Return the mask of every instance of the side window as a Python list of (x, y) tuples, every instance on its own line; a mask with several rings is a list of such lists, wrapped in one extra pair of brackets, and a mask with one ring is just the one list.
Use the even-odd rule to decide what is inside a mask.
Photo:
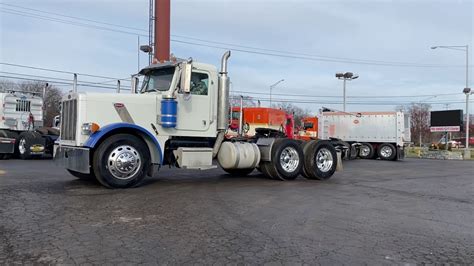
[(203, 73), (193, 72), (191, 75), (191, 94), (198, 95), (208, 95), (209, 77), (207, 74)]

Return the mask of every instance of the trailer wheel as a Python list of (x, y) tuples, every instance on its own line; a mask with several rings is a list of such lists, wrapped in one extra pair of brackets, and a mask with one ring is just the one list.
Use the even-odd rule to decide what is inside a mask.
[(326, 141), (311, 141), (308, 145), (308, 150), (305, 156), (304, 161), (304, 166), (305, 170), (308, 175), (307, 178), (310, 179), (322, 180), (326, 180), (332, 177), (336, 170), (337, 164), (337, 153), (335, 148), (330, 142)]
[(88, 180), (86, 181), (94, 180), (96, 179), (94, 174), (92, 173), (86, 174), (71, 170), (67, 169), (68, 172), (75, 177), (82, 180)]
[(250, 168), (246, 169), (222, 169), (230, 175), (232, 176), (239, 177), (244, 177), (248, 175), (253, 172), (254, 168)]
[(374, 156), (374, 150), (373, 146), (369, 143), (361, 143), (360, 147), (359, 148), (359, 157), (363, 159), (372, 159)]
[(273, 145), (271, 153), (271, 162), (264, 162), (261, 166), (262, 172), (267, 176), (274, 179), (285, 180), (293, 180), (297, 178), (301, 171), (303, 164), (303, 152), (300, 146), (296, 141), (284, 138), (275, 140)]
[(19, 136), (15, 146), (16, 153), (20, 159), (27, 160), (35, 157), (39, 157), (42, 155), (32, 154), (31, 151), (31, 147), (39, 141), (36, 141), (42, 138), (40, 134), (35, 132), (31, 132), (29, 131), (27, 132), (22, 132)]
[(381, 160), (393, 160), (396, 156), (396, 150), (395, 146), (389, 143), (384, 143), (379, 146), (378, 151), (377, 153)]
[(93, 158), (93, 170), (98, 181), (103, 185), (110, 188), (126, 188), (136, 186), (145, 178), (150, 161), (150, 155), (146, 144), (136, 136), (128, 134), (118, 134), (107, 138), (104, 142), (102, 142), (94, 153)]

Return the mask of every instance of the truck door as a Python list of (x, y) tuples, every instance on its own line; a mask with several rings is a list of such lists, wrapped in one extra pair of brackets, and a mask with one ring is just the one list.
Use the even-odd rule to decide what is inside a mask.
[(190, 93), (186, 94), (179, 92), (177, 97), (178, 105), (178, 110), (177, 129), (181, 130), (198, 131), (205, 131), (209, 129), (211, 118), (211, 107), (212, 109), (211, 99), (213, 94), (214, 86), (210, 79), (210, 75), (208, 72), (204, 71), (193, 70), (191, 76)]

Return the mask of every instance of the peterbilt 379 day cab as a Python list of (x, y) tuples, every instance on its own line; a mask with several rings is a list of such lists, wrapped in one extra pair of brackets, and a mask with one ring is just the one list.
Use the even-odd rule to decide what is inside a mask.
[(0, 159), (7, 159), (15, 155), (22, 159), (29, 159), (35, 157), (40, 157), (46, 154), (52, 155), (53, 151), (54, 141), (58, 138), (59, 131), (53, 128), (43, 126), (43, 98), (35, 93), (10, 90), (5, 92), (0, 93), (0, 138), (2, 138), (3, 148), (0, 148)]
[[(73, 92), (66, 95), (62, 103), (60, 142), (54, 158), (73, 175), (80, 178), (95, 178), (106, 187), (123, 188), (137, 185), (147, 175), (153, 175), (162, 165), (170, 165), (191, 169), (205, 169), (214, 168), (213, 159), (216, 157), (221, 167), (230, 174), (247, 175), (256, 168), (272, 179), (289, 180), (301, 174), (310, 179), (329, 179), (334, 173), (337, 162), (336, 151), (332, 145), (325, 141), (300, 142), (286, 138), (274, 136), (271, 129), (258, 129), (255, 137), (225, 139), (225, 133), (229, 126), (229, 79), (227, 73), (227, 62), (230, 55), (230, 50), (222, 56), (221, 68), (218, 72), (215, 66), (186, 60), (177, 60), (151, 65), (140, 71), (144, 77), (141, 88), (138, 93), (128, 94), (104, 94), (84, 92)], [(134, 78), (132, 92), (136, 83)]]

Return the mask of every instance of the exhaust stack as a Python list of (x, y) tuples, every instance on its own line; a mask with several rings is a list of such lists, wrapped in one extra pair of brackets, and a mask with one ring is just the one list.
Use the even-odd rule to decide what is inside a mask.
[(218, 79), (218, 97), (217, 120), (217, 129), (220, 131), (224, 131), (228, 129), (229, 123), (229, 94), (230, 88), (229, 90), (230, 80), (227, 74), (227, 64), (228, 60), (231, 55), (231, 51), (226, 51), (222, 57), (221, 64), (221, 68)]

